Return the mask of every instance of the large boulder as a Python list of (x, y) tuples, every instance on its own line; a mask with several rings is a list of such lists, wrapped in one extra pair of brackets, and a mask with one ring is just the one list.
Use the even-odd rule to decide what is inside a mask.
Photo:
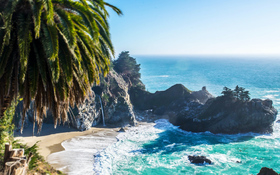
[(278, 175), (278, 173), (273, 170), (273, 169), (265, 167), (263, 167), (257, 175)]
[(212, 161), (204, 156), (193, 156), (189, 155), (188, 158), (191, 163), (196, 164), (211, 164), (212, 162)]

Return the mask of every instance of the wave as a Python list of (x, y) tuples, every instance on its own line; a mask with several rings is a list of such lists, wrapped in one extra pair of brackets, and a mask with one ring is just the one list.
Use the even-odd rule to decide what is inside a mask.
[(71, 139), (65, 141), (60, 144), (64, 147), (65, 151), (58, 152), (52, 154), (47, 157), (47, 161), (57, 169), (67, 174), (72, 175), (78, 175), (93, 174), (93, 165), (95, 164), (94, 159), (94, 155), (98, 154), (99, 151), (104, 149), (118, 140), (110, 133), (115, 132), (112, 130), (103, 130), (105, 131), (100, 131), (91, 135), (75, 137)]
[[(148, 174), (152, 173), (165, 174), (194, 174), (198, 173), (211, 174), (215, 172), (214, 174), (234, 174), (242, 172), (245, 174), (256, 174), (261, 167), (256, 167), (265, 163), (269, 165), (275, 164), (270, 160), (276, 160), (277, 155), (280, 154), (279, 124), (275, 124), (275, 133), (267, 135), (252, 133), (230, 135), (224, 134), (213, 134), (209, 132), (199, 133), (186, 132), (168, 122), (165, 118), (155, 121), (155, 125), (145, 125), (137, 127), (133, 127), (126, 132), (118, 135), (118, 141), (99, 152), (95, 159), (94, 170), (96, 174)], [(197, 166), (190, 163), (188, 159), (188, 155), (202, 155), (208, 157), (213, 163), (213, 165), (201, 166)], [(266, 155), (261, 154), (261, 152), (266, 152)], [(251, 162), (249, 164), (245, 162)]]

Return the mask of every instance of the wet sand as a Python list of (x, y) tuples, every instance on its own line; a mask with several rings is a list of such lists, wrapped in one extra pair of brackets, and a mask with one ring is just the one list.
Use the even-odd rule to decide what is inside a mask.
[(84, 131), (77, 131), (76, 129), (70, 128), (67, 126), (58, 126), (55, 130), (53, 125), (51, 124), (44, 124), (41, 132), (40, 135), (36, 134), (33, 137), (32, 127), (23, 130), (23, 134), (18, 133), (20, 132), (15, 132), (15, 139), (21, 140), (19, 141), (26, 144), (29, 146), (31, 146), (38, 142), (39, 149), (39, 153), (47, 160), (47, 156), (51, 154), (56, 152), (63, 151), (64, 149), (61, 144), (62, 142), (72, 138), (74, 137), (81, 136), (90, 135), (94, 134), (95, 135), (99, 133), (103, 133), (105, 131), (110, 133), (106, 135), (115, 138), (117, 134), (118, 128), (113, 129), (111, 128), (91, 128), (90, 130)]

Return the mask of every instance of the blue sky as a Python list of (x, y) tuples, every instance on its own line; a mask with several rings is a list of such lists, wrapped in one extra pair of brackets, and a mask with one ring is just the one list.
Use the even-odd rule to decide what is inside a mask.
[(122, 51), (127, 50), (133, 55), (280, 55), (280, 0), (107, 0), (107, 2), (117, 6), (123, 11), (124, 15), (120, 17), (110, 11), (110, 29), (114, 46), (116, 51), (116, 56)]

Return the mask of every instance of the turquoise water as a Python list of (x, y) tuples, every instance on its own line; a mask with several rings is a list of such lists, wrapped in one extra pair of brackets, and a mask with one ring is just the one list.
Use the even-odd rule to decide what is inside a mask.
[[(166, 175), (173, 174), (199, 174), (203, 175), (212, 174), (257, 174), (262, 167), (266, 166), (280, 172), (280, 123), (274, 123), (274, 134), (262, 135), (253, 133), (230, 135), (218, 134), (216, 135), (209, 132), (199, 133), (186, 132), (171, 124), (166, 120), (158, 120), (155, 125), (147, 125), (131, 128), (128, 132), (120, 134), (118, 137), (119, 141), (103, 150), (99, 154), (95, 159), (95, 163), (94, 171), (98, 174), (145, 174), (149, 175), (158, 174)], [(276, 109), (280, 112), (280, 100), (279, 96), (280, 90), (280, 61), (269, 59), (210, 59), (204, 58), (158, 57), (137, 57), (137, 61), (141, 64), (142, 79), (148, 90), (154, 92), (157, 90), (163, 90), (177, 83), (183, 84), (191, 90), (200, 90), (202, 86), (206, 86), (209, 92), (216, 96), (220, 94), (224, 85), (233, 88), (237, 85), (244, 87), (251, 92), (251, 98), (268, 98), (272, 99)], [(199, 166), (191, 164), (188, 159), (188, 155), (202, 155), (209, 158), (214, 162), (211, 165)]]

